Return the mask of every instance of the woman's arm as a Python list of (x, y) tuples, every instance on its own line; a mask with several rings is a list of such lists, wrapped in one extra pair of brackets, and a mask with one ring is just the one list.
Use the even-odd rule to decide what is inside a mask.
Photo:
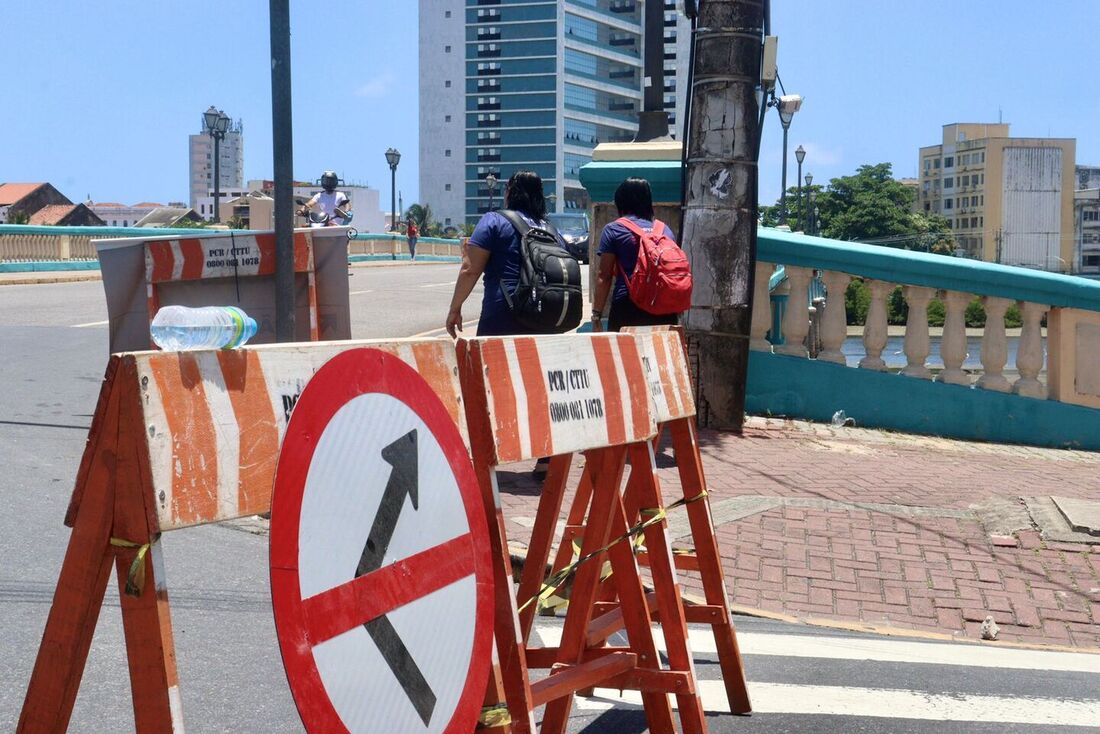
[(610, 252), (605, 252), (600, 256), (593, 302), (592, 321), (594, 331), (599, 331), (601, 327), (601, 319), (604, 312), (617, 267), (617, 256)]
[(468, 245), (464, 254), (459, 274), (456, 280), (454, 292), (446, 320), (446, 328), (449, 335), (453, 338), (457, 338), (457, 332), (461, 332), (463, 323), (461, 308), (483, 273), (490, 257), (490, 251), (474, 245)]

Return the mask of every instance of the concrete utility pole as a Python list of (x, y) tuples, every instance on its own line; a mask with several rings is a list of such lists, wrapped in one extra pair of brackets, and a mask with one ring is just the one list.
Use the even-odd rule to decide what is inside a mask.
[(740, 431), (743, 425), (757, 234), (757, 165), (759, 104), (756, 93), (760, 82), (764, 13), (763, 0), (705, 0), (699, 7), (691, 106), (683, 244), (691, 260), (695, 285), (691, 308), (682, 318), (697, 365), (697, 383), (700, 423), (707, 427)]

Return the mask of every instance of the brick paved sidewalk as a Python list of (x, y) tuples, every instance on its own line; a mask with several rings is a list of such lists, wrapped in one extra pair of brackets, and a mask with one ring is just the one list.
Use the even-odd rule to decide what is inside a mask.
[[(952, 634), (979, 640), (981, 623), (990, 614), (1001, 628), (999, 640), (1100, 649), (1100, 546), (1043, 539), (1037, 527), (1052, 495), (1100, 501), (1100, 454), (974, 443), (774, 420), (750, 419), (743, 437), (704, 432), (700, 440), (731, 601), (734, 605), (793, 616)], [(529, 467), (519, 465), (501, 473), (501, 493), (513, 546), (527, 543), (538, 500), (538, 486), (529, 476)], [(681, 496), (669, 450), (658, 461), (666, 499)], [(684, 520), (672, 520), (672, 534), (688, 533)], [(690, 577), (684, 582), (690, 591), (701, 592)]]

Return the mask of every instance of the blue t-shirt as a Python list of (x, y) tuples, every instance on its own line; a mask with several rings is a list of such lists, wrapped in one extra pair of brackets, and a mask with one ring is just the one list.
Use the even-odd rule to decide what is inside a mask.
[[(606, 253), (614, 254), (622, 270), (616, 270), (616, 279), (612, 296), (612, 302), (629, 300), (627, 283), (622, 276), (624, 270), (628, 277), (632, 275), (637, 263), (639, 244), (638, 238), (624, 225), (616, 220), (605, 226), (602, 233), (597, 254), (602, 255)], [(652, 230), (654, 223), (650, 220), (629, 216), (632, 222), (646, 231)]]
[[(486, 250), (491, 253), (483, 275), (484, 292), (481, 313), (477, 332), (477, 336), (492, 336), (521, 334), (529, 332), (515, 320), (501, 289), (507, 287), (509, 295), (514, 293), (518, 282), (521, 264), (520, 239), (515, 229), (506, 217), (495, 211), (486, 214), (481, 218), (469, 240), (469, 246)], [(536, 226), (537, 222), (526, 215), (520, 214), (529, 225)]]

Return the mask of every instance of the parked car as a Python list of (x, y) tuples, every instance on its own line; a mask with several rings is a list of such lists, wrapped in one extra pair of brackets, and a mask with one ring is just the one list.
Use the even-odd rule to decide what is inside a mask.
[(582, 263), (589, 263), (589, 221), (586, 213), (551, 213), (547, 216), (561, 234), (566, 245), (567, 250)]

